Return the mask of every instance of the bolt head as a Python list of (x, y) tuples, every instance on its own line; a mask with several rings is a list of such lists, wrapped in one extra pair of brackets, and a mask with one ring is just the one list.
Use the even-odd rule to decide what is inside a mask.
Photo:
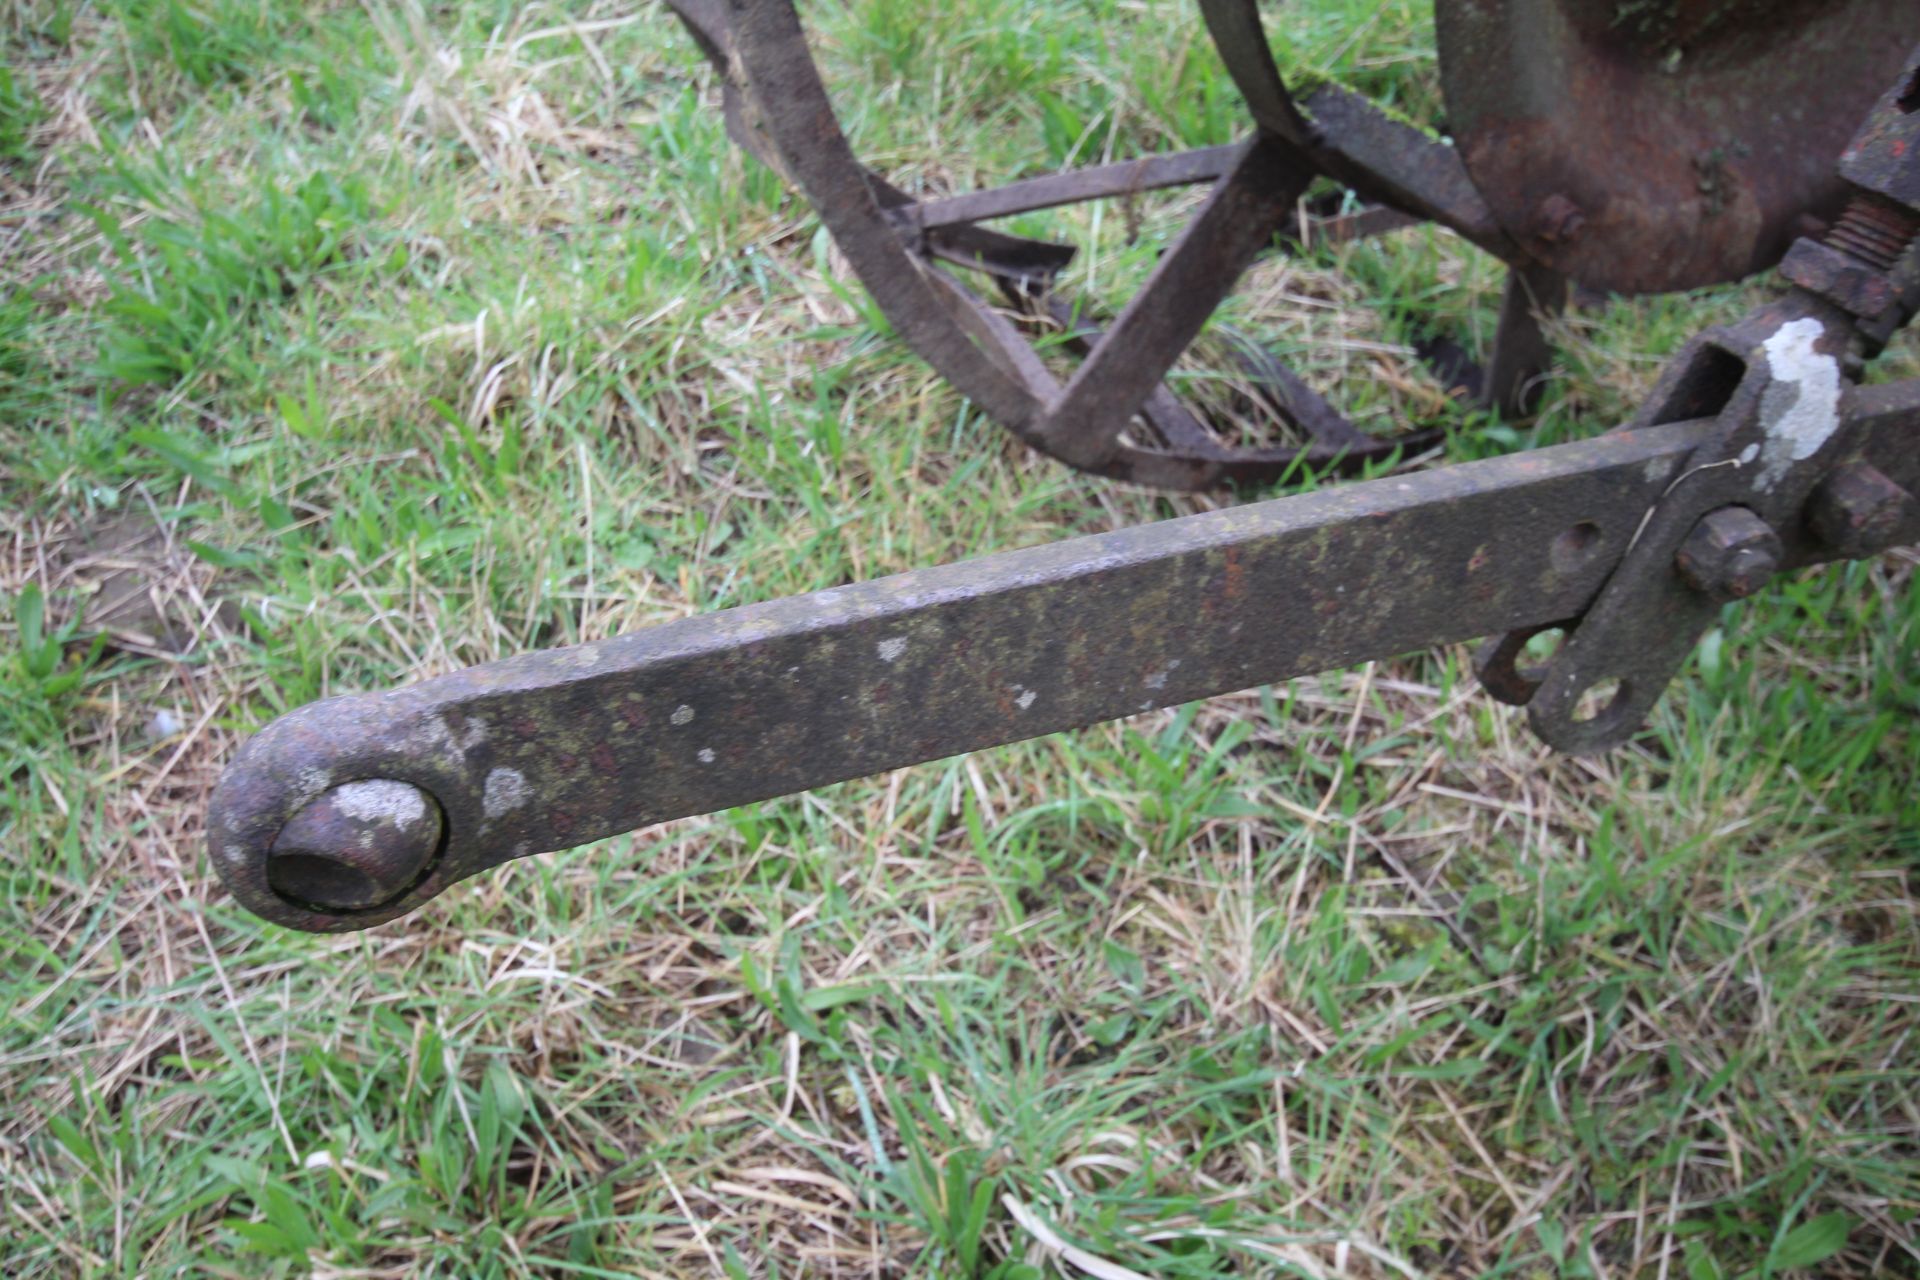
[(1552, 243), (1568, 242), (1578, 237), (1586, 222), (1586, 215), (1583, 209), (1564, 194), (1554, 193), (1542, 200), (1535, 210), (1534, 223), (1535, 232), (1542, 239)]
[(415, 883), (437, 853), (444, 828), (443, 812), (431, 796), (410, 784), (389, 778), (344, 783), (320, 794), (286, 823), (270, 847), (267, 863), (268, 883), (285, 898), (327, 910), (352, 911), (379, 906), (401, 896)]
[(1826, 475), (1810, 497), (1807, 512), (1808, 524), (1824, 546), (1850, 559), (1874, 555), (1920, 536), (1920, 503), (1904, 488), (1868, 463), (1856, 461), (1843, 464)]
[(1717, 601), (1726, 602), (1754, 596), (1779, 569), (1785, 553), (1780, 538), (1760, 517), (1746, 508), (1729, 506), (1703, 515), (1676, 553), (1676, 569), (1690, 586)]

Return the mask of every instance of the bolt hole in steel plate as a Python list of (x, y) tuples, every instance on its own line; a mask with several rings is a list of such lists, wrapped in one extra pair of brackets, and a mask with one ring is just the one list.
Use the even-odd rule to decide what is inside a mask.
[(1530, 676), (1537, 681), (1544, 672), (1547, 665), (1558, 652), (1565, 642), (1567, 633), (1563, 628), (1551, 627), (1539, 632), (1526, 641), (1516, 665), (1523, 675)]
[(1438, 0), (1436, 30), (1449, 124), (1464, 164), (1503, 226), (1528, 253), (1587, 286), (1628, 294), (1662, 292), (1734, 280), (1773, 266), (1803, 229), (1802, 214), (1831, 222), (1844, 198), (1833, 166), (1852, 133), (1920, 37), (1920, 7), (1911, 0)]
[(306, 803), (285, 822), (269, 848), (265, 868), (268, 886), (285, 900), (339, 913), (374, 909), (402, 897), (423, 876), (443, 847), (446, 826), (444, 812), (436, 799), (416, 786), (395, 779), (369, 778), (333, 786)]
[(1556, 536), (1549, 548), (1549, 558), (1555, 569), (1563, 573), (1571, 574), (1586, 566), (1601, 549), (1603, 534), (1601, 527), (1593, 521), (1583, 521), (1573, 525)]
[(1627, 703), (1629, 690), (1627, 682), (1616, 679), (1608, 679), (1597, 682), (1585, 691), (1578, 700), (1572, 717), (1575, 722), (1583, 725), (1601, 721)]

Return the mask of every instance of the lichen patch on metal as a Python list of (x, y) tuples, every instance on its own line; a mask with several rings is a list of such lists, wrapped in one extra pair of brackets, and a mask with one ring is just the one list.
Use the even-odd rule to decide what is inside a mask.
[(427, 801), (418, 789), (406, 783), (392, 780), (374, 779), (345, 783), (333, 791), (334, 804), (345, 816), (364, 822), (386, 822), (403, 831), (427, 816)]
[(485, 816), (489, 819), (495, 819), (526, 804), (532, 798), (532, 790), (523, 774), (517, 769), (498, 767), (490, 771), (485, 781), (482, 804)]
[(458, 732), (451, 728), (443, 717), (436, 715), (426, 719), (416, 732), (415, 748), (421, 754), (449, 754), (464, 757), (487, 740), (489, 731), (486, 721), (476, 718), (467, 720)]

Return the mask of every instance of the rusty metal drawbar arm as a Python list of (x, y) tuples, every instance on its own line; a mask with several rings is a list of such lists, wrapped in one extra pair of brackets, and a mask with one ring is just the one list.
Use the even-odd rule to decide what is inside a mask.
[[(393, 691), (336, 697), (286, 714), (248, 742), (221, 783), (208, 818), (215, 863), (238, 898), (261, 916), (298, 929), (360, 929), (411, 911), (455, 882), (519, 856), (573, 846), (628, 830), (1369, 659), (1579, 616), (1606, 581), (1638, 527), (1713, 428), (1711, 420), (1610, 433), (1589, 441), (1170, 520), (676, 621), (598, 643), (521, 655)], [(1919, 483), (1920, 384), (1850, 391), (1846, 412), (1860, 455), (1907, 489)], [(1809, 564), (1837, 557), (1809, 534), (1791, 536), (1784, 563)]]
[[(1797, 241), (1782, 271), (1795, 288), (1736, 324), (1702, 334), (1677, 357), (1634, 425), (1587, 441), (1185, 517), (695, 617), (589, 645), (523, 655), (396, 690), (328, 699), (279, 718), (245, 745), (214, 794), (208, 828), (215, 864), (238, 899), (266, 919), (317, 932), (365, 928), (408, 912), (457, 881), (506, 861), (650, 825), (1434, 644), (1502, 633), (1476, 662), (1491, 694), (1526, 705), (1535, 731), (1563, 750), (1602, 750), (1629, 737), (1723, 602), (1750, 594), (1777, 570), (1868, 554), (1920, 536), (1920, 381), (1859, 388), (1858, 371), (1920, 302), (1911, 246), (1920, 234), (1920, 49), (1840, 159), (1852, 204), (1825, 241)], [(1551, 625), (1568, 636), (1540, 671), (1519, 666), (1527, 637)], [(1618, 690), (1594, 715), (1582, 703), (1608, 684)]]

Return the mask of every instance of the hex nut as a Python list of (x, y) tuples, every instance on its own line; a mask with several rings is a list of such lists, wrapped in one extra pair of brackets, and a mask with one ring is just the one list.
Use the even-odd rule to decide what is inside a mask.
[(1727, 506), (1708, 513), (1695, 524), (1676, 554), (1676, 569), (1689, 585), (1716, 601), (1725, 602), (1747, 598), (1758, 592), (1779, 569), (1785, 552), (1779, 537), (1767, 523), (1746, 507)]
[(1800, 239), (1793, 244), (1779, 268), (1784, 278), (1856, 316), (1869, 320), (1882, 316), (1895, 301), (1895, 290), (1891, 281), (1875, 268), (1838, 249), (1810, 239)]
[(1920, 536), (1920, 504), (1908, 491), (1867, 462), (1855, 461), (1840, 465), (1823, 478), (1810, 497), (1806, 513), (1809, 526), (1825, 547), (1851, 559), (1874, 555)]

